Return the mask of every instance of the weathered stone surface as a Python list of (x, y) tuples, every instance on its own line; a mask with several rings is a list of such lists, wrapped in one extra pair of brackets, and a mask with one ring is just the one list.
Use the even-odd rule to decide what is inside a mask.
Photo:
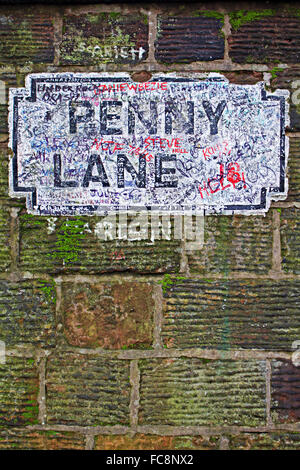
[(72, 432), (50, 431), (31, 431), (24, 429), (17, 429), (14, 428), (10, 429), (0, 430), (0, 449), (3, 450), (68, 450), (84, 450), (85, 446), (85, 437), (78, 433)]
[(6, 347), (10, 347), (18, 345), (31, 345), (42, 346), (47, 348), (53, 346), (55, 341), (55, 311), (56, 293), (54, 283), (49, 281), (41, 281), (28, 280), (15, 283), (4, 281), (0, 281), (0, 339), (6, 342)]
[(265, 363), (252, 360), (242, 361), (232, 361), (220, 360), (216, 361), (191, 358), (179, 358), (181, 359), (149, 360), (140, 361), (141, 375), (140, 401), (139, 420), (140, 424), (189, 425), (245, 425), (254, 426), (265, 423)]
[(5, 363), (0, 363), (0, 426), (19, 426), (33, 424), (37, 423), (38, 413), (38, 407), (37, 398), (39, 389), (37, 368), (34, 363), (34, 359), (28, 358), (10, 357), (6, 357)]
[(298, 63), (300, 58), (300, 16), (268, 9), (264, 10), (232, 12), (230, 16), (231, 28), (231, 35), (229, 38), (229, 55), (234, 62), (243, 63), (266, 63), (271, 62), (294, 63)]
[(3, 203), (0, 207), (0, 271), (7, 271), (9, 267), (11, 262), (10, 247), (10, 215), (9, 210)]
[(64, 284), (62, 294), (62, 308), (64, 319), (64, 334), (69, 344), (74, 346), (89, 347), (99, 347), (111, 349), (130, 348), (141, 348), (150, 347), (152, 343), (154, 301), (152, 297), (152, 286), (147, 283), (121, 281), (117, 283), (79, 284)]
[(158, 30), (157, 39), (155, 43), (155, 57), (159, 62), (174, 63), (201, 61), (209, 61), (223, 58), (224, 54), (224, 39), (221, 32), (223, 25), (223, 15), (217, 13), (218, 17), (200, 16), (175, 16), (159, 15), (157, 27)]
[(291, 351), (292, 342), (300, 337), (300, 318), (299, 314), (300, 292), (300, 281), (287, 280), (283, 281), (253, 280), (230, 281), (226, 280), (208, 281), (185, 280), (176, 282), (166, 291), (162, 335), (166, 347), (193, 348), (210, 348), (226, 350), (237, 349), (247, 349), (282, 350)]
[(7, 197), (8, 193), (8, 161), (9, 159), (7, 149), (3, 147), (0, 147), (0, 197)]
[(228, 438), (228, 446), (229, 450), (297, 450), (300, 446), (300, 433), (294, 432), (271, 432), (269, 433), (254, 433), (248, 434), (248, 433), (229, 436), (225, 436)]
[(148, 20), (146, 15), (136, 14), (138, 13), (125, 15), (111, 12), (95, 14), (91, 13), (82, 15), (68, 15), (63, 18), (63, 40), (61, 44), (61, 57), (60, 59), (62, 64), (88, 64), (111, 63), (136, 63), (146, 59), (148, 51)]
[(290, 130), (296, 132), (300, 130), (300, 67), (294, 64), (292, 67), (285, 69), (278, 67), (274, 67), (271, 72), (273, 77), (271, 81), (271, 85), (274, 90), (279, 88), (284, 89), (288, 89), (290, 92), (290, 107), (289, 111), (290, 121)]
[(53, 20), (49, 13), (41, 12), (35, 8), (30, 10), (28, 9), (9, 10), (6, 8), (2, 8), (0, 13), (1, 17), (0, 30), (0, 64), (10, 63), (19, 65), (28, 62), (32, 62), (36, 63), (40, 62), (49, 63), (53, 62), (54, 56), (54, 31)]
[(241, 216), (209, 216), (204, 218), (204, 246), (198, 251), (194, 250), (188, 256), (190, 271), (203, 274), (208, 273), (222, 273), (227, 275), (231, 272), (238, 272), (243, 271), (259, 273), (267, 273), (271, 267), (272, 263), (272, 211), (269, 211), (266, 217), (260, 216), (253, 216), (249, 217)]
[(271, 412), (272, 418), (275, 423), (298, 422), (300, 421), (300, 371), (299, 366), (294, 365), (291, 361), (276, 361), (272, 361), (271, 395), (272, 399), (271, 406)]
[(300, 209), (294, 208), (285, 208), (281, 210), (281, 236), (282, 258), (282, 266), (284, 271), (288, 273), (300, 274)]
[[(9, 87), (17, 87), (17, 83), (16, 74), (8, 72), (0, 73), (0, 133), (8, 133), (8, 105)], [(0, 50), (1, 52), (1, 45)], [(0, 35), (1, 38), (1, 32)]]
[(133, 438), (128, 435), (103, 435), (95, 437), (95, 450), (179, 450), (183, 449), (192, 450), (217, 450), (219, 446), (219, 437), (215, 436), (167, 436), (136, 434)]
[(127, 362), (119, 360), (109, 360), (95, 356), (87, 356), (71, 353), (61, 352), (49, 357), (47, 368), (46, 386), (47, 394), (47, 422), (51, 424), (74, 424), (86, 426), (91, 425), (127, 425), (129, 421), (129, 403), (130, 399), (129, 366)]
[(131, 241), (110, 239), (106, 241), (98, 236), (98, 225), (102, 219), (98, 217), (69, 217), (49, 218), (33, 216), (24, 213), (20, 218), (20, 263), (21, 269), (26, 271), (51, 273), (66, 272), (95, 273), (121, 271), (152, 272), (178, 272), (180, 264), (180, 240), (158, 240), (151, 243), (150, 236), (147, 240)]
[(231, 83), (239, 84), (244, 85), (255, 84), (261, 81), (263, 81), (263, 74), (262, 72), (254, 71), (250, 72), (246, 71), (235, 71), (233, 72), (222, 72), (222, 73), (229, 81)]
[(287, 201), (291, 201), (300, 202), (300, 138), (290, 138), (289, 143), (290, 148), (289, 152), (288, 167), (288, 178), (289, 186), (288, 197)]

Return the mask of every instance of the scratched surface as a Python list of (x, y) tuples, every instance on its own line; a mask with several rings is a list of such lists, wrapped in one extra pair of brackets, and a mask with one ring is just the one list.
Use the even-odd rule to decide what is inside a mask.
[(30, 213), (59, 215), (100, 214), (113, 210), (152, 209), (179, 213), (188, 210), (203, 210), (207, 213), (226, 214), (239, 213), (247, 215), (267, 212), (271, 200), (285, 199), (287, 195), (286, 169), (288, 150), (288, 140), (285, 136), (285, 128), (288, 124), (287, 91), (279, 90), (272, 94), (265, 91), (263, 83), (252, 85), (230, 84), (221, 74), (211, 74), (201, 79), (194, 76), (182, 77), (175, 74), (154, 75), (149, 82), (135, 84), (127, 74), (66, 74), (33, 74), (26, 77), (26, 88), (12, 89), (10, 93), (10, 145), (13, 151), (10, 174), (10, 195), (14, 197), (27, 197), (27, 208)]

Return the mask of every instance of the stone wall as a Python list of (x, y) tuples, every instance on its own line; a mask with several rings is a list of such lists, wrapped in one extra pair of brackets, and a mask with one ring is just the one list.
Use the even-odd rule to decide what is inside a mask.
[[(300, 2), (295, 6), (239, 2), (238, 7), (232, 3), (146, 3), (142, 6), (129, 4), (51, 5), (1, 6), (0, 13), (0, 292), (0, 339), (5, 345), (5, 363), (0, 364), (0, 449), (296, 449), (300, 447), (300, 371), (295, 353), (300, 336), (300, 164)], [(263, 80), (269, 90), (290, 89), (290, 152), (288, 165), (289, 195), (285, 201), (273, 203), (266, 216), (205, 216), (203, 249), (187, 253), (181, 240), (100, 240), (97, 230), (102, 217), (40, 217), (26, 214), (25, 200), (8, 198), (8, 164), (12, 152), (8, 149), (7, 102), (9, 87), (23, 86), (28, 72), (64, 72), (127, 71), (137, 81), (149, 80), (153, 72), (221, 72), (233, 83), (253, 84)]]

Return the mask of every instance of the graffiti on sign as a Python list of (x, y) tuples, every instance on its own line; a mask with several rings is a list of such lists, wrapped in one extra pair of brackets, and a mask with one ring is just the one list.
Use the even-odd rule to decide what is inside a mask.
[(30, 213), (55, 215), (100, 214), (115, 210), (152, 209), (182, 214), (186, 210), (203, 210), (207, 213), (242, 214), (262, 213), (268, 210), (271, 200), (285, 199), (287, 192), (286, 167), (289, 141), (285, 135), (285, 128), (288, 124), (287, 99), (288, 91), (278, 90), (272, 94), (265, 91), (263, 82), (253, 85), (230, 84), (221, 74), (209, 74), (204, 80), (194, 76), (180, 77), (173, 74), (153, 76), (150, 82), (134, 83), (128, 74), (32, 74), (27, 77), (26, 88), (10, 90), (10, 143), (13, 153), (10, 176), (10, 194), (14, 197), (27, 197), (27, 208)]

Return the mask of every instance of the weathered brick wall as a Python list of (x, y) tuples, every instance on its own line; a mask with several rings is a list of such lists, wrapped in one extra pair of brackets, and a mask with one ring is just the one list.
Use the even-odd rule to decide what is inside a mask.
[[(293, 342), (300, 339), (300, 222), (300, 90), (300, 14), (300, 2), (295, 7), (239, 4), (166, 4), (112, 5), (0, 7), (0, 78), (2, 82), (0, 113), (0, 339), (6, 345), (6, 363), (0, 365), (0, 448), (46, 449), (295, 449), (300, 447), (300, 368), (292, 362)], [(289, 196), (286, 201), (274, 203), (266, 216), (206, 216), (203, 250), (186, 253), (180, 240), (132, 241), (100, 240), (97, 234), (98, 217), (39, 217), (26, 214), (25, 201), (8, 198), (8, 163), (11, 153), (8, 149), (7, 106), (3, 99), (10, 87), (23, 86), (26, 73), (47, 72), (129, 71), (135, 80), (147, 80), (156, 71), (199, 72), (220, 71), (233, 83), (251, 84), (264, 80), (269, 89), (283, 88), (292, 91), (290, 114)]]

